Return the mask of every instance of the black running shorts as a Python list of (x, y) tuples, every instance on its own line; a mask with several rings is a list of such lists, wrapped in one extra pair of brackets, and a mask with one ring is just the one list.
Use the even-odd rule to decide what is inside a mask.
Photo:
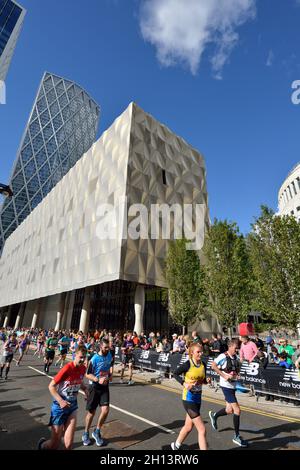
[(185, 409), (187, 413), (191, 419), (194, 419), (200, 416), (200, 411), (201, 403), (195, 403), (183, 400), (182, 402)]
[(45, 352), (45, 356), (46, 360), (53, 360), (55, 356), (55, 350), (50, 350)]
[(89, 388), (89, 393), (86, 406), (86, 410), (90, 412), (94, 411), (96, 410), (98, 406), (108, 406), (110, 401), (109, 386), (107, 385), (100, 385), (100, 384), (97, 386), (91, 385)]

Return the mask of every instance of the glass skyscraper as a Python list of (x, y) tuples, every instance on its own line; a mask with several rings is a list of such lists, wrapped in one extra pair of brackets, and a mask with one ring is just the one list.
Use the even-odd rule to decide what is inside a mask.
[(0, 0), (0, 80), (4, 81), (9, 67), (10, 63), (18, 38), (23, 22), (26, 10), (13, 0)]
[(14, 165), (11, 178), (9, 184), (13, 191), (14, 197), (5, 199), (0, 212), (0, 254), (7, 238), (16, 228), (42, 200), (70, 169), (92, 145), (95, 141), (98, 127), (100, 109), (96, 102), (77, 84), (53, 74), (45, 73), (42, 79), (21, 143)]

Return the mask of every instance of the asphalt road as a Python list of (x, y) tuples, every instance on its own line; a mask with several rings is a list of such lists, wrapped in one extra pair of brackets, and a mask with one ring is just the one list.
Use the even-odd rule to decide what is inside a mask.
[[(111, 395), (111, 411), (103, 432), (104, 437), (109, 440), (105, 450), (170, 450), (170, 444), (176, 437), (183, 423), (185, 414), (180, 396), (176, 390), (170, 390), (162, 386), (137, 382), (132, 386), (120, 383), (117, 375), (110, 387)], [(18, 368), (13, 361), (8, 381), (0, 380), (0, 450), (15, 450), (36, 449), (38, 440), (42, 436), (48, 437), (50, 433), (47, 427), (52, 399), (47, 387), (51, 379), (41, 373), (43, 369), (42, 359), (35, 358), (30, 351)], [(258, 410), (242, 412), (241, 423), (241, 436), (249, 441), (249, 450), (300, 449), (300, 419), (282, 418), (270, 415), (266, 416)], [(232, 443), (233, 431), (232, 417), (223, 417), (218, 420), (219, 432), (212, 430), (208, 416), (209, 410), (216, 411), (224, 406), (222, 400), (204, 399), (202, 405), (202, 416), (206, 425), (209, 450), (232, 450), (245, 451)], [(88, 447), (82, 446), (81, 437), (84, 428), (85, 406), (84, 398), (80, 394), (77, 427), (73, 448), (88, 451), (98, 449), (95, 444)], [(186, 441), (184, 448), (197, 450), (197, 432), (194, 429)], [(49, 375), (53, 376), (59, 370), (52, 365)]]

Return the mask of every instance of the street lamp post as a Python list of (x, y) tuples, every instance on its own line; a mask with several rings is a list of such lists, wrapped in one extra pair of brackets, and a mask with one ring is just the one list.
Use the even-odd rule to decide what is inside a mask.
[(6, 197), (11, 197), (13, 196), (13, 192), (9, 186), (5, 185), (0, 183), (0, 194), (2, 194)]

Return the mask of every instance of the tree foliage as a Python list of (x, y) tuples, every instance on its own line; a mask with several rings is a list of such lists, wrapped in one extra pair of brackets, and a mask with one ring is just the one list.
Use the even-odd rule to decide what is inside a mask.
[(248, 237), (248, 244), (250, 253), (250, 257), (253, 268), (256, 297), (256, 308), (262, 312), (265, 318), (275, 321), (276, 325), (280, 326), (284, 325), (295, 330), (300, 320), (300, 225), (294, 217), (290, 216), (276, 216), (273, 211), (262, 205), (261, 214), (256, 220), (252, 228), (252, 232)]
[(250, 310), (253, 291), (251, 272), (251, 267), (245, 238), (240, 233), (236, 224), (225, 221), (216, 221), (211, 225), (207, 234), (204, 246), (205, 264), (205, 284), (210, 300), (210, 309), (217, 315), (219, 322), (229, 327), (233, 327), (242, 321), (245, 321)]
[(200, 260), (196, 251), (186, 249), (187, 240), (183, 239), (181, 240), (176, 240), (170, 243), (166, 261), (166, 266), (165, 270), (169, 291), (168, 290), (169, 302), (169, 312), (174, 321), (178, 324), (185, 326), (197, 319), (202, 320), (204, 316), (204, 310), (207, 304), (207, 298), (204, 286), (204, 274), (203, 269), (200, 264)]

